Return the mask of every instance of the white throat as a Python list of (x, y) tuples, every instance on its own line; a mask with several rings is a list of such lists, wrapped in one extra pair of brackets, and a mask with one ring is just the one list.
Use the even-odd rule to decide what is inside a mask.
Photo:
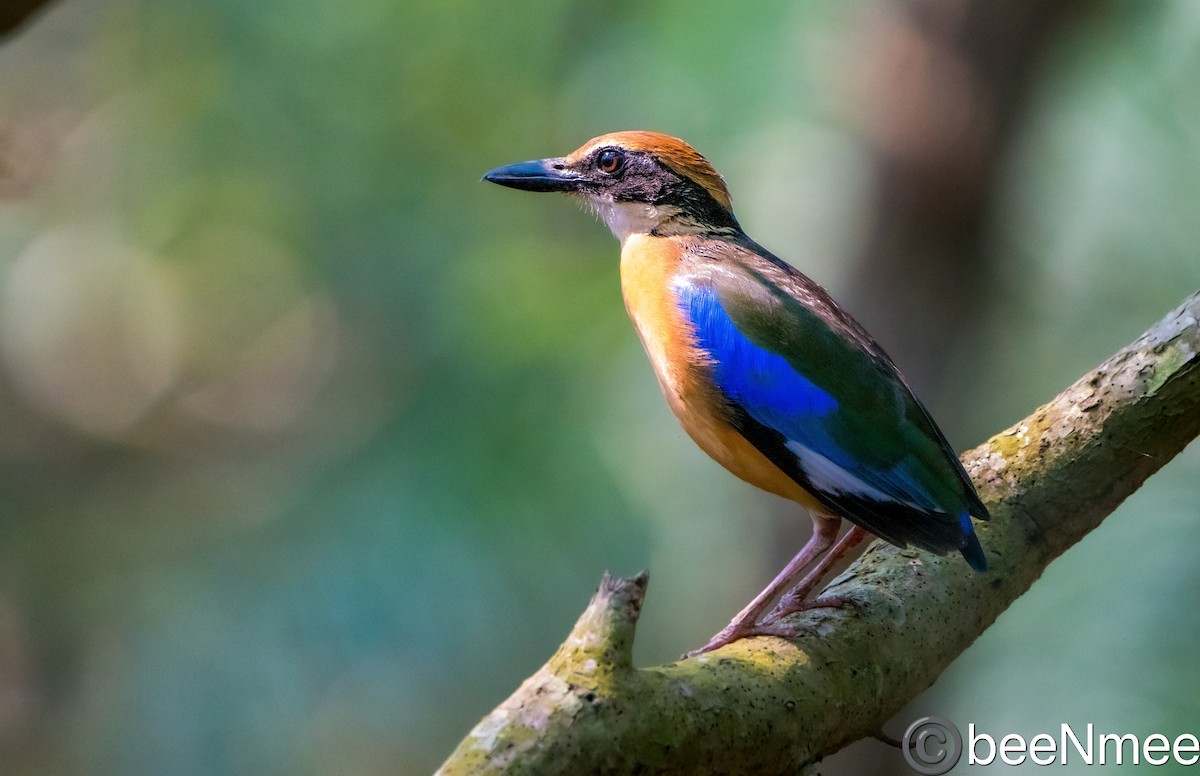
[(675, 216), (678, 212), (676, 208), (669, 206), (664, 207), (638, 202), (617, 202), (608, 197), (585, 196), (584, 199), (609, 228), (622, 244), (633, 234), (647, 234)]

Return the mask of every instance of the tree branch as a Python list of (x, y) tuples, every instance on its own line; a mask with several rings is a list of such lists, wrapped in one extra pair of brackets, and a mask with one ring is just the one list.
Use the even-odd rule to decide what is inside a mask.
[(1196, 294), (1134, 342), (1022, 421), (963, 457), (994, 519), (979, 530), (992, 571), (976, 575), (958, 557), (942, 558), (877, 542), (826, 590), (853, 603), (843, 610), (816, 609), (797, 616), (805, 629), (793, 643), (779, 638), (750, 638), (696, 658), (638, 670), (631, 666), (633, 633), (647, 584), (646, 574), (626, 580), (608, 577), (563, 645), (550, 661), (471, 731), (441, 768), (438, 774), (559, 773), (717, 774), (726, 773), (793, 774), (854, 741), (870, 735), (927, 686), (1041, 575), (1047, 564), (1093, 529), (1121, 502), (1200, 432), (1200, 294)]

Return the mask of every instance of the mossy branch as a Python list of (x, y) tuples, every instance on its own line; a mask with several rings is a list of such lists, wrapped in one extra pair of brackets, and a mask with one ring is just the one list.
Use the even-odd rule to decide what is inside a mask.
[(1200, 432), (1200, 296), (1196, 294), (1130, 345), (1024, 420), (963, 456), (994, 520), (979, 530), (992, 570), (975, 575), (956, 557), (942, 558), (877, 542), (826, 590), (853, 603), (841, 610), (817, 609), (799, 615), (803, 633), (793, 642), (778, 638), (750, 638), (699, 657), (637, 670), (631, 664), (633, 636), (648, 578), (605, 579), (585, 613), (552, 659), (473, 729), (439, 770), (439, 774), (707, 774), (730, 773), (793, 774), (852, 742), (872, 734), (927, 686), (1040, 576), (1047, 564), (1085, 535)]

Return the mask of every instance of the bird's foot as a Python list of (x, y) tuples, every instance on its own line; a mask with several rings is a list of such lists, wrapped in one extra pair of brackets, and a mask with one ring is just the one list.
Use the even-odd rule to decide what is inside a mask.
[(777, 636), (787, 638), (795, 635), (795, 630), (792, 626), (776, 623), (765, 623), (739, 622), (735, 621), (731, 623), (711, 638), (707, 644), (700, 648), (685, 653), (684, 658), (694, 657), (714, 650), (742, 639), (757, 636)]
[(799, 612), (822, 608), (832, 608), (841, 609), (848, 605), (848, 601), (839, 596), (831, 596), (810, 600), (794, 598), (792, 592), (783, 597), (773, 610), (762, 620), (762, 625), (770, 627), (775, 626), (785, 617)]
[(781, 622), (784, 617), (799, 612), (819, 608), (842, 608), (848, 604), (847, 600), (837, 596), (812, 600), (789, 601), (787, 597), (778, 604), (775, 609), (759, 622), (741, 621), (735, 620), (711, 638), (707, 644), (698, 649), (685, 653), (684, 658), (694, 657), (746, 638), (758, 636), (773, 636), (785, 638), (794, 638), (801, 629), (795, 625)]

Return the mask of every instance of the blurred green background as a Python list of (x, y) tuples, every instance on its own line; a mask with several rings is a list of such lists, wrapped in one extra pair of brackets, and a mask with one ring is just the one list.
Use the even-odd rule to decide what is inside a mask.
[[(616, 241), (571, 202), (481, 185), (480, 174), (503, 163), (564, 153), (602, 131), (649, 127), (688, 138), (726, 175), (742, 225), (758, 240), (851, 301), (873, 173), (848, 86), (875, 2), (753, 4), (411, 1), (62, 0), (0, 44), (0, 774), (423, 774), (432, 771), (473, 724), (552, 654), (606, 570), (653, 572), (636, 654), (640, 664), (663, 662), (703, 642), (755, 593), (803, 541), (808, 521), (794, 508), (727, 477), (685, 438), (663, 403), (619, 300)], [(1200, 284), (1200, 5), (1182, 1), (1090, 5), (1050, 47), (1005, 160), (987, 222), (986, 306), (938, 379), (912, 376), (954, 444), (965, 449), (1016, 421), (1151, 325)], [(1061, 561), (892, 726), (929, 712), (995, 733), (1055, 731), (1061, 722), (1119, 732), (1200, 733), (1198, 451), (1194, 445)], [(867, 741), (832, 758), (822, 773), (906, 773), (896, 752)], [(870, 326), (880, 310), (851, 306)], [(888, 348), (903, 332), (875, 330)]]

